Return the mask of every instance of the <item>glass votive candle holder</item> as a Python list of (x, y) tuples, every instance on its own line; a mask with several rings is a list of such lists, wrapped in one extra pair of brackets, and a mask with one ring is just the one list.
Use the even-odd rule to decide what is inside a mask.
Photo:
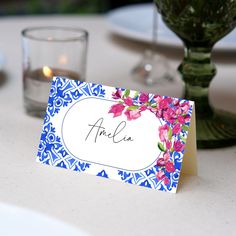
[(83, 81), (85, 80), (86, 58), (87, 54), (88, 32), (82, 29), (63, 27), (34, 27), (32, 28), (27, 28), (22, 31), (23, 55), (23, 86), (24, 106), (27, 114), (40, 117), (44, 117), (47, 105), (51, 83), (53, 76), (62, 76), (71, 79)]

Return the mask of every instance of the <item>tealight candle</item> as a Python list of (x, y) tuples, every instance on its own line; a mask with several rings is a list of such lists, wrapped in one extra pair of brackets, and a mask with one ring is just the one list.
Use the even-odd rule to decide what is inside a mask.
[(46, 107), (49, 94), (51, 83), (53, 76), (64, 76), (71, 79), (79, 80), (79, 74), (75, 72), (66, 70), (51, 68), (47, 67), (49, 66), (45, 66), (42, 68), (27, 72), (24, 72), (24, 99), (33, 106), (34, 106), (34, 104), (38, 106), (42, 106), (43, 111)]
[(51, 83), (53, 76), (61, 76), (77, 80), (85, 80), (85, 67), (86, 61), (87, 41), (88, 35), (86, 31), (78, 29), (51, 27), (41, 27), (37, 28), (33, 28), (22, 30), (23, 40), (23, 67), (24, 103), (26, 112), (31, 115), (43, 117), (46, 110)]

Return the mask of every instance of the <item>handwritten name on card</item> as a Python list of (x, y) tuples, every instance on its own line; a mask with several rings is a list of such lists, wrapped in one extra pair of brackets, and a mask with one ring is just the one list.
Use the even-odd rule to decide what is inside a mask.
[(113, 143), (119, 143), (123, 141), (134, 141), (132, 137), (128, 137), (125, 135), (124, 135), (121, 137), (120, 135), (125, 128), (126, 127), (126, 123), (125, 121), (121, 121), (117, 126), (114, 131), (107, 131), (107, 130), (103, 125), (104, 119), (105, 118), (101, 117), (93, 124), (90, 124), (87, 126), (91, 127), (85, 139), (86, 142), (93, 134), (94, 131), (95, 133), (94, 138), (94, 142), (96, 143), (98, 138), (100, 138), (100, 136), (105, 137), (112, 139)]
[[(176, 192), (188, 136), (190, 132), (194, 134), (190, 137), (195, 138), (194, 119), (194, 103), (186, 100), (138, 92), (120, 88), (116, 88), (95, 84), (70, 80), (56, 76), (53, 80), (45, 119), (38, 152), (38, 161), (47, 164), (77, 171), (91, 174), (164, 191)], [(189, 166), (195, 166), (195, 154), (193, 150), (187, 161)]]

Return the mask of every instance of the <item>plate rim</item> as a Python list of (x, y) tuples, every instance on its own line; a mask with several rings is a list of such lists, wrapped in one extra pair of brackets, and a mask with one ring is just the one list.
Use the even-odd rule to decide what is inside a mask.
[[(140, 32), (123, 27), (120, 25), (114, 22), (113, 18), (119, 13), (123, 11), (127, 11), (129, 9), (133, 10), (136, 9), (144, 7), (149, 8), (154, 5), (152, 4), (154, 3), (140, 3), (136, 4), (132, 4), (113, 9), (106, 14), (106, 19), (109, 25), (109, 29), (112, 33), (124, 38), (139, 42), (148, 43), (150, 44), (153, 40), (148, 36), (141, 32)], [(158, 39), (157, 44), (161, 46), (161, 45), (171, 47), (179, 48), (183, 48), (183, 44), (180, 39), (176, 38), (173, 38), (173, 40), (169, 37), (158, 36)], [(213, 48), (214, 51), (222, 51), (220, 52), (229, 51), (236, 51), (236, 42), (234, 43), (225, 43), (221, 40), (217, 42)], [(158, 16), (161, 21), (161, 16), (160, 16), (158, 12)], [(232, 33), (235, 29), (231, 32)]]

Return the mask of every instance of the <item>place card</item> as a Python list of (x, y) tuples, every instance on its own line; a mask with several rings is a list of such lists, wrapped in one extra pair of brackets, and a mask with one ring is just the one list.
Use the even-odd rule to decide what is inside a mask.
[(58, 77), (54, 77), (52, 83), (38, 151), (37, 160), (41, 163), (116, 180), (136, 185), (169, 192), (176, 192), (181, 173), (196, 174), (196, 141), (195, 118), (194, 102), (182, 99), (129, 90), (130, 89), (117, 88)]

